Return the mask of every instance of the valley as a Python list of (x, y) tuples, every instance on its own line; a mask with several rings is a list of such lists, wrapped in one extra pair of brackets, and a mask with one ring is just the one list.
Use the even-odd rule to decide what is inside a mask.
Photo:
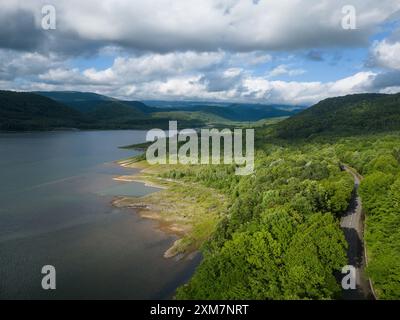
[[(121, 196), (114, 200), (114, 207), (137, 209), (142, 217), (158, 221), (159, 229), (179, 238), (164, 253), (165, 257), (186, 257), (200, 250), (203, 258), (190, 280), (178, 288), (175, 294), (176, 299), (358, 299), (369, 298), (367, 278), (372, 282), (376, 299), (398, 299), (400, 290), (400, 241), (399, 186), (400, 174), (399, 95), (386, 95), (365, 94), (327, 99), (293, 116), (261, 121), (255, 128), (255, 156), (254, 173), (248, 176), (235, 176), (236, 164), (218, 165), (148, 165), (142, 155), (122, 160), (123, 167), (142, 168), (140, 175), (119, 177), (119, 181), (141, 181), (167, 189), (143, 197)], [(13, 104), (14, 112), (31, 107), (33, 113), (42, 115), (41, 130), (58, 127), (57, 114), (63, 113), (64, 124), (83, 121), (78, 110), (39, 96), (27, 94), (32, 103), (23, 102)], [(358, 269), (356, 292), (343, 292), (335, 276), (349, 263)], [(96, 112), (99, 122), (111, 110), (122, 119), (128, 119), (127, 106), (115, 101), (106, 101), (113, 106), (106, 110), (88, 107), (87, 113)], [(199, 119), (197, 111), (153, 110), (147, 114), (166, 122), (169, 116), (178, 117), (182, 115)], [(135, 102), (134, 116), (145, 114), (146, 106)], [(28, 123), (39, 129), (36, 122), (27, 117), (23, 120), (17, 113), (22, 129)], [(148, 144), (132, 144), (128, 143), (124, 149), (144, 149)], [(231, 121), (235, 126), (238, 122), (246, 129), (251, 123)], [(208, 113), (203, 124), (213, 119)], [(368, 265), (364, 261), (364, 248), (368, 258)], [(90, 119), (86, 118), (85, 126), (90, 127)], [(44, 102), (54, 105), (50, 111)], [(155, 125), (152, 117), (148, 124)], [(1, 112), (11, 112), (8, 107)], [(343, 115), (345, 109), (350, 115)]]
[(197, 128), (209, 126), (216, 127), (225, 127), (244, 126), (254, 123), (258, 126), (268, 122), (290, 116), (300, 111), (301, 107), (288, 110), (285, 106), (237, 104), (209, 105), (200, 103), (195, 105), (184, 102), (176, 102), (171, 108), (149, 106), (139, 101), (124, 101), (93, 93), (69, 92), (22, 92), (0, 91), (0, 131), (42, 131), (60, 129), (103, 130), (168, 128), (168, 120), (178, 120), (182, 128)]

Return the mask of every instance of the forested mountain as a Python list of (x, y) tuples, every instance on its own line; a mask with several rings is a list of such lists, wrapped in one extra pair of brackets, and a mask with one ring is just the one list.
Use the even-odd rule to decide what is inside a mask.
[(31, 93), (20, 93), (8, 91), (0, 91), (0, 130), (40, 130), (64, 127), (76, 127), (87, 124), (87, 120), (79, 112), (51, 99)]
[(385, 94), (359, 94), (327, 99), (320, 102), (306, 110), (280, 123), (276, 128), (276, 135), (281, 138), (306, 138), (318, 135), (342, 135), (363, 134), (367, 133), (388, 131), (400, 129), (400, 94), (387, 95)]
[[(121, 108), (125, 108), (127, 113), (130, 115), (129, 108), (137, 113), (149, 113), (158, 111), (158, 108), (150, 107), (143, 103), (138, 101), (121, 101), (110, 97), (89, 92), (60, 91), (50, 92), (40, 91), (42, 92), (34, 92), (40, 95), (50, 98), (73, 108), (84, 113), (90, 112), (91, 113), (99, 114), (109, 108), (116, 111), (116, 115), (111, 115), (114, 118), (121, 114)], [(107, 110), (107, 114), (110, 115), (111, 110)]]
[(90, 92), (67, 91), (35, 91), (37, 92), (32, 92), (39, 95), (45, 96), (54, 100), (67, 104), (70, 102), (87, 101), (107, 101), (114, 100), (114, 99), (106, 96)]
[(128, 118), (134, 118), (138, 119), (148, 117), (142, 111), (136, 108), (129, 106), (118, 101), (108, 101), (97, 105), (92, 110), (86, 111), (88, 115), (94, 119), (99, 120), (116, 120), (120, 119), (122, 120)]

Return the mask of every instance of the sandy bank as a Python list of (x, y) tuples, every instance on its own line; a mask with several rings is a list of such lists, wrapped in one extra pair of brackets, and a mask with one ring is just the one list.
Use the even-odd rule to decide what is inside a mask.
[(140, 169), (140, 172), (133, 175), (126, 175), (114, 178), (117, 181), (145, 183), (146, 186), (160, 188), (159, 192), (152, 193), (142, 197), (118, 197), (113, 201), (113, 205), (117, 207), (134, 209), (143, 218), (150, 219), (158, 222), (157, 228), (169, 234), (175, 235), (180, 238), (175, 241), (171, 247), (163, 254), (165, 258), (190, 256), (194, 252), (206, 241), (215, 229), (218, 222), (226, 212), (227, 204), (225, 197), (214, 190), (194, 183), (164, 178), (160, 177), (161, 174), (172, 169), (167, 166), (150, 166), (145, 161), (137, 162), (130, 160), (125, 160), (118, 163), (123, 167)]

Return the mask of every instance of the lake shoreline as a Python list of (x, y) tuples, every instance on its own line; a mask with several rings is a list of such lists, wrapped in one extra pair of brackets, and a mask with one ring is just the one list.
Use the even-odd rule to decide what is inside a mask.
[[(112, 178), (116, 181), (127, 182), (137, 182), (142, 183), (146, 186), (160, 189), (159, 191), (140, 197), (118, 196), (112, 201), (112, 205), (119, 208), (131, 208), (142, 218), (157, 222), (156, 229), (178, 238), (164, 253), (164, 259), (173, 258), (177, 259), (190, 258), (197, 254), (201, 246), (211, 235), (225, 210), (226, 199), (214, 190), (195, 184), (167, 178), (160, 177), (161, 174), (169, 170), (168, 166), (151, 166), (144, 161), (136, 161), (132, 158), (115, 162), (122, 167), (140, 170), (132, 175), (124, 175)], [(206, 200), (202, 197), (206, 194)]]
[[(163, 219), (160, 213), (160, 210), (155, 208), (150, 204), (145, 202), (140, 202), (141, 197), (135, 197), (136, 201), (130, 197), (120, 196), (112, 201), (112, 205), (119, 208), (127, 208), (132, 209), (143, 219), (153, 220), (158, 223), (155, 228), (163, 232), (168, 235), (172, 235), (178, 237), (164, 253), (163, 257), (167, 259), (169, 258), (173, 258), (179, 255), (175, 247), (179, 244), (179, 242), (184, 236), (187, 231), (183, 228), (177, 226), (176, 223)], [(124, 168), (137, 169), (140, 171), (132, 175), (124, 175), (112, 178), (114, 181), (129, 182), (137, 182), (142, 183), (147, 187), (151, 187), (161, 189), (157, 192), (168, 189), (168, 187), (164, 185), (155, 183), (155, 182), (143, 177), (143, 175), (145, 168), (138, 163), (140, 162), (129, 162), (129, 165), (124, 160), (115, 162), (120, 166)], [(188, 253), (189, 257), (196, 253), (196, 251)], [(183, 259), (186, 253), (181, 253), (180, 255)]]

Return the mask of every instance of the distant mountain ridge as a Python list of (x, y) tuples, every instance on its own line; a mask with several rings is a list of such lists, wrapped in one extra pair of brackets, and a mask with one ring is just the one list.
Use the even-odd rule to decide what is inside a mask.
[(166, 129), (169, 120), (178, 120), (183, 127), (201, 127), (211, 123), (224, 123), (246, 121), (257, 121), (261, 119), (279, 117), (289, 117), (276, 125), (274, 129), (274, 135), (280, 138), (290, 139), (297, 138), (307, 138), (320, 135), (342, 135), (395, 130), (400, 130), (400, 94), (358, 94), (326, 99), (303, 111), (296, 110), (290, 111), (279, 109), (273, 105), (241, 104), (184, 104), (179, 107), (178, 101), (171, 107), (163, 107), (149, 106), (139, 101), (124, 101), (89, 92), (39, 92), (33, 93), (6, 91), (0, 91), (0, 130), (44, 130), (65, 127), (85, 129), (128, 129), (157, 127)]
[[(267, 118), (291, 116), (301, 110), (301, 109), (283, 105), (242, 104), (236, 103), (214, 102), (170, 101), (149, 101), (149, 105), (139, 101), (127, 101), (114, 99), (109, 97), (93, 93), (83, 92), (72, 92), (35, 92), (38, 94), (48, 97), (72, 107), (82, 112), (90, 112), (93, 114), (100, 114), (105, 111), (107, 106), (111, 106), (115, 107), (118, 114), (124, 114), (122, 110), (123, 106), (128, 107), (135, 110), (138, 117), (140, 113), (148, 114), (158, 112), (200, 112), (212, 115), (232, 121), (256, 121)], [(126, 108), (125, 113), (128, 115), (134, 115)]]
[(251, 105), (241, 104), (230, 104), (232, 105), (225, 106), (199, 105), (188, 107), (184, 109), (179, 109), (171, 108), (171, 110), (190, 111), (194, 112), (198, 111), (211, 114), (233, 121), (256, 121), (267, 118), (280, 117), (288, 117), (296, 113), (298, 111), (287, 111), (279, 109), (273, 106), (267, 105), (257, 105), (249, 104)]
[[(159, 100), (143, 100), (142, 102), (149, 106), (161, 108), (180, 108), (193, 107), (201, 105), (213, 106), (220, 107), (226, 107), (234, 105), (244, 105), (248, 106), (261, 107), (267, 105), (260, 103), (240, 103), (236, 102), (214, 101), (203, 101), (181, 100), (173, 100), (169, 101)], [(303, 110), (309, 107), (305, 105), (296, 105), (274, 104), (266, 104), (269, 106), (275, 107), (275, 108), (287, 111), (298, 110)]]
[(89, 92), (61, 91), (49, 92), (41, 91), (29, 93), (24, 92), (2, 91), (0, 95), (0, 130), (44, 130), (65, 127), (85, 129), (139, 129), (155, 127), (168, 128), (168, 120), (178, 120), (181, 127), (203, 127), (210, 123), (226, 124), (231, 122), (256, 121), (267, 118), (286, 117), (296, 113), (297, 111), (288, 111), (279, 109), (273, 106), (246, 104), (220, 105), (199, 105), (164, 108), (149, 106), (139, 101), (124, 101)]
[[(100, 114), (105, 111), (107, 106), (116, 108), (117, 114), (123, 114), (122, 110), (123, 106), (128, 107), (136, 111), (136, 116), (160, 112), (200, 112), (233, 121), (256, 121), (267, 118), (278, 117), (285, 117), (290, 116), (298, 112), (300, 107), (293, 110), (293, 106), (279, 105), (246, 104), (218, 102), (201, 102), (179, 101), (149, 101), (150, 106), (146, 103), (138, 101), (131, 101), (119, 100), (98, 94), (85, 92), (38, 92), (37, 93), (53, 99), (72, 107), (81, 112), (88, 112)], [(124, 113), (133, 115), (127, 107)], [(102, 111), (95, 111), (100, 108)]]
[(108, 101), (115, 100), (113, 98), (95, 93), (90, 92), (68, 91), (33, 91), (32, 93), (47, 97), (54, 100), (65, 103), (66, 102), (89, 101)]
[(233, 121), (256, 121), (267, 118), (282, 117), (286, 117), (291, 116), (307, 108), (306, 106), (294, 106), (290, 105), (268, 104), (241, 103), (221, 102), (182, 101), (162, 101), (152, 100), (144, 102), (147, 104), (154, 107), (156, 106), (163, 111), (176, 111), (197, 112), (201, 112), (214, 115), (220, 117)]

